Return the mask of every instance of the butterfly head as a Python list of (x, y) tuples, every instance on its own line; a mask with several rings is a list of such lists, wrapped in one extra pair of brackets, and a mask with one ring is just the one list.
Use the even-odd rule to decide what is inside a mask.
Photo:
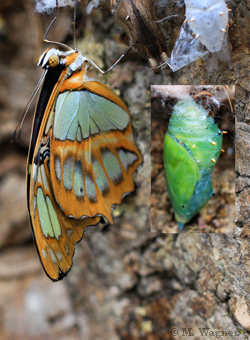
[(54, 48), (49, 48), (51, 49), (48, 49), (43, 53), (39, 59), (37, 66), (41, 66), (44, 69), (54, 68), (58, 66), (64, 67), (67, 68), (67, 75), (68, 77), (73, 74), (77, 70), (82, 68), (83, 64), (87, 62), (88, 60), (87, 58), (83, 57), (80, 51), (76, 51), (72, 49), (72, 50), (64, 52)]

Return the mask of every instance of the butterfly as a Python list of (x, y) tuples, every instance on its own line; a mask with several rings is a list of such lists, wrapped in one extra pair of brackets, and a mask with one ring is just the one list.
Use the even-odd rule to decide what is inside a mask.
[(133, 178), (142, 158), (133, 138), (131, 122), (131, 116), (125, 104), (117, 95), (101, 82), (87, 78), (86, 69), (89, 62), (95, 64), (76, 50), (70, 49), (64, 52), (54, 48), (49, 48), (40, 57), (38, 65), (44, 69), (44, 74), (40, 83), (43, 83), (35, 110), (27, 164), (27, 190), (29, 215), (35, 242), (41, 262), (46, 273), (52, 281), (57, 281), (66, 276), (72, 266), (75, 244), (81, 240), (84, 232), (88, 226), (98, 224), (103, 215), (110, 223), (114, 223), (111, 212), (114, 204), (120, 204), (124, 195), (133, 191), (135, 187)]

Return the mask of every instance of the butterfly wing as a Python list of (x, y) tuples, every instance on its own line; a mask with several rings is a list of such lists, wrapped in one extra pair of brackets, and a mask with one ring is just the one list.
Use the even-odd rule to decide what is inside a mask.
[(31, 193), (30, 216), (36, 243), (39, 255), (44, 268), (48, 276), (53, 280), (61, 279), (67, 274), (71, 267), (75, 244), (80, 241), (87, 226), (97, 224), (101, 218), (97, 217), (95, 218), (75, 219), (66, 217), (56, 201), (53, 191), (50, 176), (50, 150), (48, 145), (40, 147), (38, 162), (33, 164), (32, 168)]
[(65, 78), (66, 72), (62, 72), (59, 66), (57, 68), (48, 71), (39, 98), (34, 119), (31, 139), (27, 167), (27, 187), (28, 207), (33, 234), (39, 255), (46, 274), (54, 281), (62, 279), (69, 271), (73, 263), (74, 247), (77, 242), (81, 240), (83, 233), (87, 226), (98, 224), (100, 217), (80, 219), (80, 220), (70, 218), (65, 216), (55, 198), (51, 181), (50, 158), (51, 151), (50, 142), (52, 134), (53, 110), (59, 89)]
[[(101, 83), (93, 81), (85, 81), (85, 67), (80, 71), (76, 71), (80, 64), (76, 61), (79, 56), (78, 52), (73, 54), (69, 53), (63, 62), (52, 68), (46, 68), (46, 75), (35, 113), (27, 166), (27, 183), (28, 205), (32, 228), (39, 255), (45, 271), (50, 278), (55, 281), (63, 278), (71, 268), (75, 245), (82, 237), (87, 226), (97, 224), (100, 220), (100, 215), (106, 216), (112, 223), (111, 210), (114, 204), (121, 203), (121, 199), (125, 194), (134, 190), (133, 176), (138, 166), (142, 161), (141, 156), (133, 140), (130, 115), (124, 103), (114, 93)], [(41, 56), (41, 65), (45, 68), (52, 53), (62, 53), (55, 50), (50, 50)]]
[[(142, 161), (141, 156), (133, 140), (130, 114), (122, 100), (104, 85), (98, 82), (85, 82), (76, 88), (76, 90), (72, 89), (74, 79), (69, 78), (66, 82), (73, 82), (61, 88), (55, 108), (55, 112), (53, 128), (53, 135), (51, 139), (51, 177), (56, 199), (65, 215), (77, 218), (92, 217), (103, 214), (112, 224), (113, 221), (111, 211), (114, 204), (120, 204), (123, 196), (134, 190), (134, 183), (133, 176), (138, 166)], [(71, 87), (71, 91), (65, 90)], [(75, 74), (76, 80), (79, 75)], [(74, 205), (69, 204), (74, 201)]]

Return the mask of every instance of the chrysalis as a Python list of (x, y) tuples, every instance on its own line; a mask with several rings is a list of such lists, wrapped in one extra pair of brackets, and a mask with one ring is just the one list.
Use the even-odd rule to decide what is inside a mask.
[(199, 38), (201, 42), (205, 45), (210, 52), (215, 52), (221, 49), (228, 21), (228, 9), (226, 5), (224, 0), (208, 0), (204, 1), (196, 0), (185, 0), (186, 10), (186, 19), (192, 30), (195, 34), (197, 39)]
[(75, 0), (57, 0), (59, 1), (53, 0), (36, 0), (36, 10), (37, 12), (42, 14), (46, 13), (51, 14), (58, 6), (58, 8), (63, 7), (74, 7), (75, 5)]
[(203, 107), (199, 105), (190, 97), (184, 100), (179, 100), (175, 106), (170, 119), (168, 130), (165, 136), (164, 143), (164, 163), (167, 186), (171, 202), (175, 212), (175, 217), (178, 223), (180, 229), (208, 202), (213, 193), (211, 178), (212, 171), (219, 157), (223, 138), (222, 133), (214, 120)]

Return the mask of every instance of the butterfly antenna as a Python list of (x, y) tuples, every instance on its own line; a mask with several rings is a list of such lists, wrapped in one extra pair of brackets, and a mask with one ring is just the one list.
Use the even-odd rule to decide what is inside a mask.
[(43, 42), (50, 42), (48, 41), (47, 41), (46, 37), (52, 26), (57, 18), (58, 14), (58, 7), (59, 9), (58, 4), (58, 0), (56, 0), (56, 12), (55, 16), (51, 22), (45, 33), (45, 34), (43, 38)]
[(76, 38), (76, 20), (77, 10), (78, 0), (75, 0), (74, 15), (73, 24), (72, 22), (73, 29), (74, 45), (75, 50), (77, 49)]
[(12, 141), (13, 143), (16, 139), (16, 134), (19, 127), (19, 131), (17, 140), (19, 141), (21, 136), (22, 128), (25, 118), (29, 109), (41, 86), (44, 80), (47, 70), (45, 70), (42, 75), (39, 81), (31, 95), (21, 114), (14, 132), (13, 134)]
[(56, 14), (49, 26), (45, 33), (44, 37), (43, 38), (43, 42), (53, 44), (55, 44), (66, 49), (67, 50), (72, 51), (72, 48), (65, 44), (58, 42), (46, 39), (47, 36), (52, 26), (56, 20), (58, 16), (59, 7), (58, 4), (58, 0), (56, 0)]

